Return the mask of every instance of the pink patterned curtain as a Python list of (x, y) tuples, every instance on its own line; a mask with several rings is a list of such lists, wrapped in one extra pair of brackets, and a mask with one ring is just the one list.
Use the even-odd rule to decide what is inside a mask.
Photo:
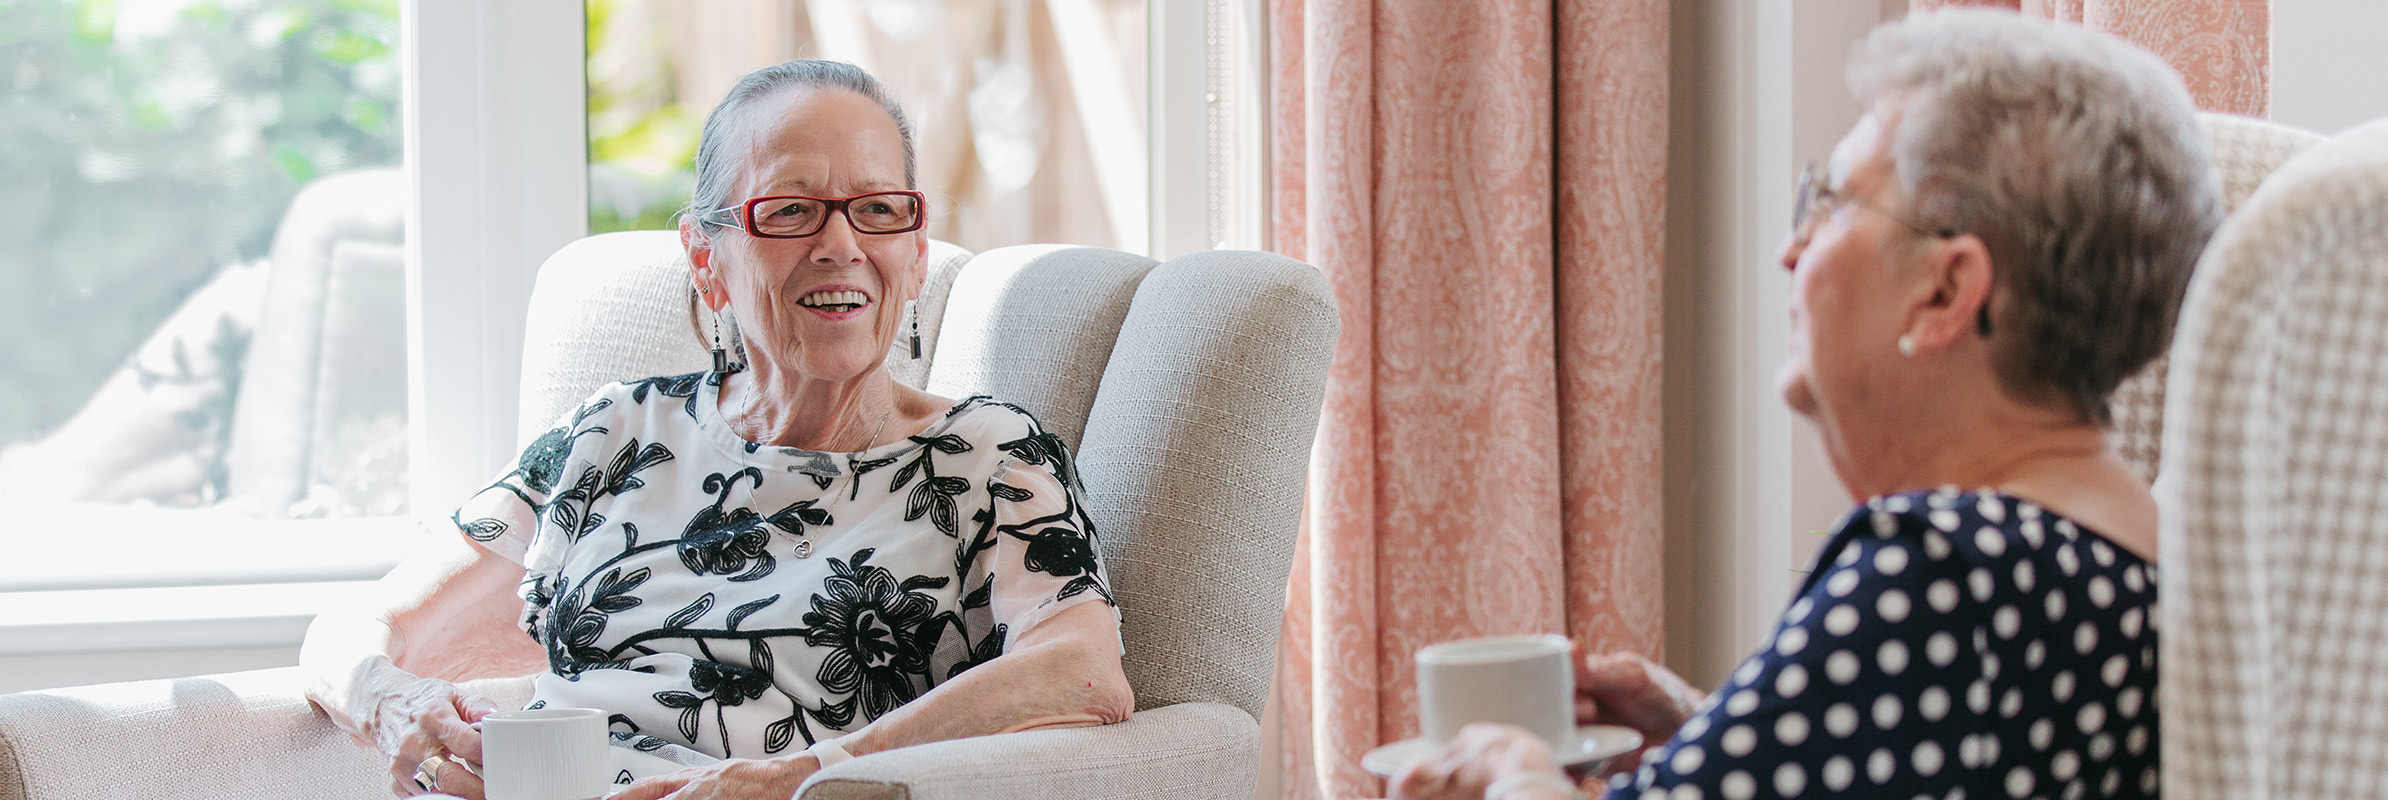
[(2202, 110), (2262, 117), (2269, 115), (2269, 0), (1910, 0), (1911, 12), (1956, 5), (2000, 6), (2040, 17), (2078, 23), (2129, 40), (2163, 57), (2179, 72)]
[(1288, 798), (1375, 796), (1383, 786), (1357, 765), (1368, 748), (1418, 734), (1411, 654), (1422, 645), (1459, 637), (1562, 631), (1596, 647), (1657, 653), (1661, 642), (1660, 327), (1667, 104), (1667, 0), (1501, 0), (1379, 3), (1368, 0), (1272, 0), (1274, 215), (1278, 249), (1322, 267), (1336, 290), (1343, 322), (1311, 485), (1311, 514), (1294, 570), (1279, 675), (1284, 703)]

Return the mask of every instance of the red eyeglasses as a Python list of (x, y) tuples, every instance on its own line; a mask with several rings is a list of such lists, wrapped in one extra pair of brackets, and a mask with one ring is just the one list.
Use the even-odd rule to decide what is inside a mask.
[(722, 225), (739, 225), (750, 235), (760, 238), (801, 238), (815, 235), (823, 229), (831, 212), (842, 212), (857, 232), (868, 234), (893, 234), (914, 231), (926, 226), (925, 195), (916, 191), (886, 191), (839, 198), (827, 198), (803, 196), (769, 196), (753, 198), (738, 206), (722, 207), (698, 216), (699, 220)]

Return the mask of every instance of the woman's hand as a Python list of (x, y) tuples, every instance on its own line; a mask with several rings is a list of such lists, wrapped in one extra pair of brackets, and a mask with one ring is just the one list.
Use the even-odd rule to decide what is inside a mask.
[(819, 769), (819, 762), (810, 754), (800, 753), (792, 756), (765, 760), (731, 759), (701, 768), (694, 768), (640, 780), (611, 796), (613, 800), (789, 800), (807, 777)]
[[(1477, 800), (1486, 798), (1487, 787), (1506, 776), (1521, 773), (1541, 773), (1557, 778), (1561, 776), (1548, 745), (1529, 731), (1513, 726), (1484, 723), (1468, 724), (1440, 750), (1416, 761), (1389, 781), (1392, 799), (1438, 800)], [(1505, 793), (1518, 799), (1545, 796), (1560, 798), (1567, 796), (1540, 786)]]
[(391, 758), (392, 793), (402, 797), (425, 793), (413, 776), (431, 755), (448, 754), (448, 761), (433, 763), (428, 782), (439, 792), (477, 800), (484, 796), (481, 778), (453, 761), (460, 760), (479, 765), (482, 761), (481, 733), (476, 723), (497, 709), (489, 700), (466, 693), (449, 682), (418, 677), (384, 693), (376, 704), (370, 734), (376, 746)]
[(1617, 757), (1607, 765), (1604, 776), (1637, 768), (1644, 751), (1664, 745), (1689, 718), (1703, 696), (1679, 676), (1637, 653), (1623, 652), (1584, 656), (1579, 645), (1575, 652), (1576, 717), (1579, 725), (1601, 724), (1625, 726), (1642, 734), (1645, 743), (1642, 750)]

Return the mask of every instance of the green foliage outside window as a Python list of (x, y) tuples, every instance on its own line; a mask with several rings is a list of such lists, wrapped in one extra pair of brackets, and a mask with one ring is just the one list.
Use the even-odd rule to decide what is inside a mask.
[(634, 13), (649, 8), (628, 6), (609, 0), (586, 0), (590, 221), (591, 234), (628, 230), (670, 229), (677, 225), (674, 216), (694, 188), (691, 168), (706, 107), (687, 104), (678, 96), (668, 28)]
[(310, 179), (342, 171), (399, 163), (398, 0), (201, 0), (142, 4), (167, 8), (158, 14), (123, 14), (114, 0), (0, 0), (0, 207), (0, 362), (0, 444), (37, 437), (73, 412), (140, 341), (221, 266), (263, 258), (290, 197)]

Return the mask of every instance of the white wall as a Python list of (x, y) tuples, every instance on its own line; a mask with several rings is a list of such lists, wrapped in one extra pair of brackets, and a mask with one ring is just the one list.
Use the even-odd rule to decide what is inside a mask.
[(2388, 43), (2381, 39), (2388, 31), (2388, 4), (2377, 0), (2277, 0), (2272, 5), (2272, 120), (2331, 135), (2366, 120), (2388, 117)]
[(1673, 0), (1665, 338), (1666, 662), (1695, 683), (1714, 684), (1772, 627), (1814, 536), (1844, 504), (1807, 435), (1779, 401), (1774, 380), (1787, 340), (1787, 275), (1773, 260), (1787, 228), (1797, 168), (1826, 152), (1856, 114), (1841, 85), (1839, 64), (1851, 41), (1882, 19), (1882, 3), (1819, 3), (1788, 0)]

